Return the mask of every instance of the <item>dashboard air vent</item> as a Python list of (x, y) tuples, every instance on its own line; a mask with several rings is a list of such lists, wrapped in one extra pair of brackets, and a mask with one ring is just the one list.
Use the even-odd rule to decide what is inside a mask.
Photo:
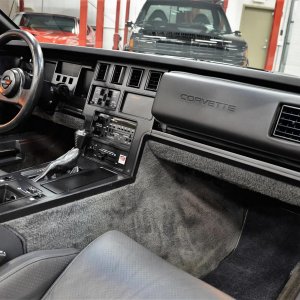
[(111, 83), (121, 85), (123, 82), (125, 74), (126, 68), (126, 67), (118, 65), (116, 65), (114, 69), (114, 72), (112, 78)]
[(97, 79), (99, 81), (106, 81), (108, 72), (109, 66), (108, 64), (101, 63), (99, 67), (98, 73), (97, 76), (96, 80)]
[(128, 86), (130, 87), (139, 88), (141, 83), (142, 78), (144, 70), (142, 69), (140, 69), (132, 68), (131, 73), (131, 75), (128, 82)]
[(146, 90), (157, 91), (158, 87), (159, 84), (163, 73), (161, 72), (154, 71), (150, 71), (148, 81), (146, 86)]
[(286, 139), (300, 143), (300, 108), (286, 105), (283, 105), (273, 134), (275, 137), (279, 137), (285, 139)]

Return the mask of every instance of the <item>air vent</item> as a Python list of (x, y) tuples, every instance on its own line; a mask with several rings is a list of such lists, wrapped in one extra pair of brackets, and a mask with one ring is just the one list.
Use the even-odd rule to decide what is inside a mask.
[(300, 108), (286, 105), (284, 105), (280, 113), (273, 135), (277, 137), (294, 141), (298, 143), (300, 143)]
[(106, 64), (101, 63), (99, 69), (97, 76), (96, 80), (97, 79), (99, 81), (106, 81), (108, 72), (109, 66), (110, 65)]
[(142, 69), (140, 69), (132, 68), (130, 78), (128, 82), (128, 86), (130, 87), (139, 88), (141, 83), (142, 78), (144, 70)]
[(150, 71), (148, 81), (146, 86), (146, 90), (157, 91), (158, 87), (159, 84), (163, 73), (154, 71)]
[(121, 85), (123, 82), (125, 74), (126, 68), (126, 67), (118, 65), (116, 65), (114, 69), (114, 72), (112, 78), (111, 83)]

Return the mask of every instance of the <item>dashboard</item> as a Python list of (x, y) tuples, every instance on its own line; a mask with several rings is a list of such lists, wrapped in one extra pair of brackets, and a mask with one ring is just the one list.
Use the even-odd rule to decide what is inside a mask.
[[(43, 45), (45, 65), (44, 87), (34, 114), (43, 119), (74, 129), (83, 129), (90, 133), (81, 161), (84, 172), (76, 176), (37, 185), (30, 181), (43, 167), (14, 174), (10, 177), (20, 185), (39, 190), (45, 202), (70, 197), (92, 189), (116, 186), (134, 179), (146, 140), (150, 140), (168, 147), (170, 156), (156, 143), (156, 155), (164, 159), (178, 160), (182, 165), (193, 166), (193, 161), (186, 162), (184, 152), (175, 152), (169, 149), (180, 149), (199, 157), (205, 157), (250, 171), (254, 174), (263, 174), (280, 182), (287, 182), (295, 186), (299, 186), (300, 176), (300, 79), (277, 74), (210, 63), (140, 54), (53, 45)], [(30, 61), (18, 56), (21, 45), (10, 47), (11, 59), (17, 65), (22, 64), (30, 73)], [(259, 187), (251, 185), (251, 189), (259, 191)], [(101, 185), (96, 181), (104, 176)], [(231, 180), (229, 171), (226, 180)]]
[[(67, 50), (62, 46), (45, 45), (45, 79), (44, 90), (36, 114), (42, 117), (75, 129), (83, 127), (92, 132), (93, 138), (88, 146), (87, 157), (112, 165), (116, 170), (132, 175), (142, 137), (158, 132), (169, 134), (174, 137), (185, 138), (245, 157), (245, 162), (250, 158), (294, 171), (300, 171), (299, 147), (300, 137), (300, 122), (297, 118), (300, 105), (300, 88), (299, 79), (272, 73), (202, 62), (120, 52), (114, 52), (102, 50), (71, 47)], [(57, 53), (61, 59), (54, 59)]]
[[(152, 56), (120, 52), (112, 59), (110, 51), (100, 50), (104, 57), (92, 56), (87, 60), (75, 50), (76, 54), (73, 59), (53, 60), (53, 48), (48, 46), (45, 57), (45, 80), (44, 89), (37, 111), (38, 115), (64, 125), (76, 128), (83, 127), (92, 132), (93, 137), (87, 148), (87, 157), (111, 165), (118, 171), (132, 175), (142, 137), (159, 132), (201, 143), (245, 157), (245, 162), (250, 158), (295, 171), (300, 171), (299, 147), (300, 137), (300, 103), (298, 79), (260, 71), (210, 64), (156, 57), (156, 61), (151, 61)], [(95, 49), (80, 49), (82, 50), (96, 53)], [(80, 55), (82, 63), (78, 64), (76, 56)], [(62, 57), (68, 52), (62, 51)], [(225, 73), (226, 68), (231, 73)], [(62, 114), (61, 118), (54, 117)]]

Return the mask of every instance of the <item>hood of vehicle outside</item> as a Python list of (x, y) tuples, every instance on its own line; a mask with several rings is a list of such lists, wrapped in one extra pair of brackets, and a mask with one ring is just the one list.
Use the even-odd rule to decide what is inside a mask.
[[(53, 30), (41, 29), (31, 29), (27, 27), (20, 27), (21, 29), (31, 33), (33, 35), (34, 35), (37, 40), (42, 43), (50, 43), (66, 45), (77, 46), (79, 45), (79, 39), (78, 35), (70, 32), (66, 32)], [(87, 42), (93, 44), (94, 42), (93, 40), (89, 41), (89, 37), (87, 37)]]
[(248, 47), (246, 42), (241, 37), (234, 34), (216, 34), (212, 35), (204, 33), (198, 34), (186, 32), (178, 32), (159, 30), (160, 31), (151, 30), (135, 27), (132, 32), (133, 46), (130, 50), (136, 52), (147, 53), (151, 53), (163, 55), (185, 57), (202, 60), (212, 61), (226, 63), (241, 66), (245, 66), (247, 62), (246, 52)]

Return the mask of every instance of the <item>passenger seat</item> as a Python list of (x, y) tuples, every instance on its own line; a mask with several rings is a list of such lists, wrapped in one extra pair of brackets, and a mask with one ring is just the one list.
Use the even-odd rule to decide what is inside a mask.
[[(41, 285), (35, 283), (40, 274), (46, 275), (41, 268), (50, 268), (46, 265), (35, 265), (33, 260), (34, 252), (22, 256), (22, 268), (13, 261), (20, 259), (19, 257), (0, 268), (0, 292), (1, 298), (23, 299), (29, 295), (31, 299), (39, 299), (43, 296), (44, 300), (57, 299), (210, 299), (232, 299), (220, 291), (170, 264), (154, 254), (120, 232), (110, 231), (97, 239), (80, 252), (53, 283), (53, 278), (49, 278), (48, 286), (41, 295)], [(71, 257), (75, 251), (69, 248), (69, 253), (65, 248), (60, 255)], [(18, 283), (20, 278), (16, 279), (22, 272), (22, 289), (19, 285), (12, 288), (14, 282)], [(37, 251), (36, 256), (36, 261), (40, 261), (43, 251)], [(31, 263), (25, 265), (26, 255), (30, 257)], [(53, 250), (57, 260), (59, 250)], [(48, 258), (51, 251), (46, 251)], [(5, 270), (9, 270), (9, 277)], [(67, 261), (63, 258), (63, 264)], [(34, 277), (32, 272), (36, 273)]]

